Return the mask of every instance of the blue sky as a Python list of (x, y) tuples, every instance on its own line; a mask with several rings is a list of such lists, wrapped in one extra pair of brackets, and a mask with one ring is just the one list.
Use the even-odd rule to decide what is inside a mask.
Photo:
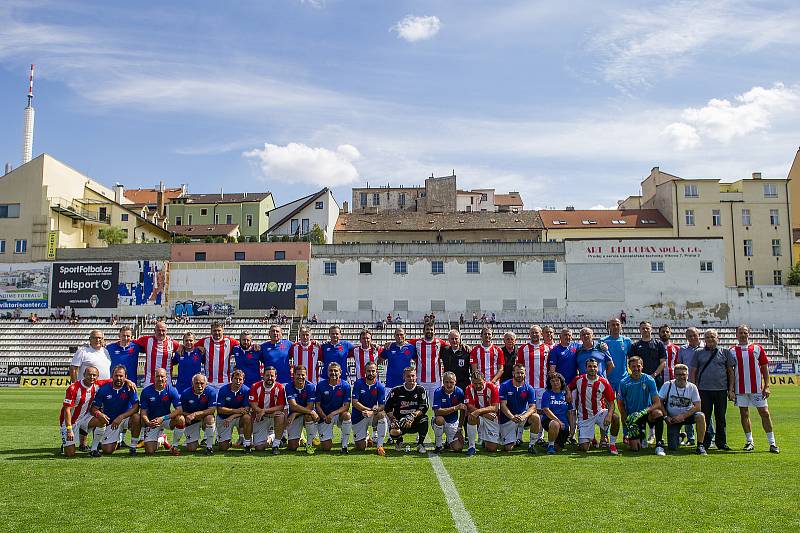
[(520, 190), (528, 208), (614, 206), (619, 199), (638, 192), (639, 181), (654, 167), (685, 177), (737, 179), (759, 170), (767, 177), (785, 177), (800, 141), (800, 8), (796, 2), (692, 1), (665, 2), (581, 1), (554, 2), (290, 0), (239, 2), (62, 2), (5, 0), (0, 7), (0, 104), (4, 118), (0, 136), (0, 161), (19, 165), (28, 64), (36, 63), (34, 155), (46, 152), (103, 183), (139, 187), (188, 183), (191, 192), (271, 190), (280, 204), (330, 185), (340, 203), (350, 197), (350, 187), (365, 184), (421, 184), (426, 176), (458, 174), (460, 188), (496, 187), (500, 192)]

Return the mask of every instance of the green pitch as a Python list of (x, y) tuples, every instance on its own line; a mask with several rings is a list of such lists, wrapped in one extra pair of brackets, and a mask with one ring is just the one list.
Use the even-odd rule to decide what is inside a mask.
[[(239, 450), (208, 457), (188, 454), (175, 458), (161, 451), (157, 457), (117, 455), (92, 460), (83, 454), (69, 461), (58, 455), (58, 412), (62, 391), (0, 388), (0, 530), (7, 531), (346, 531), (453, 531), (455, 526), (429, 459), (414, 453), (397, 453), (389, 446), (385, 459), (370, 453), (295, 455), (285, 452), (277, 457), (258, 454), (244, 458)], [(704, 458), (683, 451), (679, 456), (655, 457), (650, 449), (635, 455), (621, 446), (622, 457), (612, 457), (601, 451), (530, 457), (526, 453), (496, 454), (481, 452), (474, 458), (445, 453), (441, 458), (479, 531), (577, 530), (582, 531), (729, 531), (800, 530), (797, 475), (800, 470), (800, 387), (775, 387), (770, 402), (781, 455), (769, 454), (757, 414), (752, 413), (757, 452), (711, 452)], [(737, 409), (729, 409), (728, 426), (729, 442), (736, 450), (744, 444)]]

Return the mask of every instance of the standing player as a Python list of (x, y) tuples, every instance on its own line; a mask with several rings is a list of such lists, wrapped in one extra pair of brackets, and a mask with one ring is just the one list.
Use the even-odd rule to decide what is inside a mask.
[(180, 393), (168, 382), (167, 371), (159, 367), (155, 373), (155, 383), (144, 388), (140, 397), (140, 413), (142, 426), (144, 430), (144, 450), (147, 455), (153, 455), (158, 448), (159, 442), (166, 429), (173, 429), (173, 445), (171, 449), (172, 456), (179, 456), (178, 444), (185, 428), (185, 419), (178, 409), (180, 405)]
[(321, 345), (321, 353), (323, 366), (320, 377), (327, 378), (329, 365), (334, 362), (338, 364), (342, 373), (342, 379), (346, 380), (348, 376), (347, 363), (347, 358), (351, 350), (354, 346), (351, 342), (341, 339), (341, 328), (335, 324), (329, 327), (329, 341)]
[(408, 366), (404, 371), (404, 384), (391, 389), (385, 405), (385, 410), (389, 419), (390, 429), (390, 435), (395, 441), (396, 451), (402, 451), (403, 435), (410, 433), (418, 435), (417, 442), (419, 454), (427, 452), (424, 442), (428, 429), (428, 418), (426, 414), (429, 406), (425, 388), (417, 383), (416, 370)]
[(198, 348), (194, 348), (195, 338), (193, 332), (187, 331), (183, 336), (183, 344), (176, 349), (172, 355), (171, 366), (177, 366), (177, 373), (176, 388), (181, 394), (186, 390), (192, 387), (192, 379), (197, 374), (203, 373), (203, 369), (206, 361), (206, 355)]
[(749, 342), (749, 326), (743, 324), (737, 327), (737, 336), (738, 344), (730, 349), (736, 360), (736, 377), (735, 382), (736, 404), (739, 408), (741, 423), (746, 439), (744, 451), (753, 451), (754, 445), (749, 410), (751, 406), (756, 408), (761, 418), (763, 428), (766, 433), (770, 452), (779, 453), (779, 449), (776, 444), (771, 417), (766, 399), (770, 396), (769, 381), (768, 359), (762, 345)]
[(154, 326), (154, 334), (142, 336), (134, 341), (137, 345), (141, 347), (145, 355), (145, 367), (144, 382), (145, 386), (154, 383), (155, 371), (158, 368), (165, 368), (171, 378), (172, 369), (170, 363), (173, 352), (179, 348), (180, 344), (167, 335), (167, 325), (162, 321), (157, 321)]
[(497, 450), (500, 439), (500, 430), (498, 415), (500, 403), (498, 386), (494, 383), (486, 380), (481, 372), (473, 372), (472, 381), (465, 392), (465, 397), (468, 413), (466, 430), (468, 445), (467, 456), (473, 456), (476, 452), (476, 441), (479, 436), (487, 451), (493, 452)]
[(554, 454), (564, 448), (571, 433), (571, 429), (575, 424), (573, 411), (569, 393), (566, 389), (566, 382), (561, 374), (555, 373), (549, 376), (547, 388), (543, 394), (541, 424), (546, 430), (548, 434), (548, 443), (547, 454)]
[(463, 449), (464, 441), (460, 431), (459, 418), (459, 413), (466, 413), (464, 390), (456, 385), (456, 375), (450, 371), (443, 373), (443, 385), (434, 392), (432, 406), (434, 414), (433, 427), (435, 438), (435, 453), (440, 453), (443, 448), (443, 433), (446, 437), (449, 449), (455, 452), (459, 452)]
[(104, 335), (102, 331), (94, 329), (90, 331), (89, 338), (89, 345), (82, 346), (74, 354), (71, 361), (69, 371), (72, 384), (79, 380), (84, 374), (87, 367), (93, 366), (99, 371), (99, 379), (106, 380), (111, 377), (110, 355), (104, 346)]
[(290, 363), (294, 366), (301, 365), (306, 369), (307, 377), (311, 382), (316, 384), (319, 380), (319, 365), (322, 363), (321, 358), (321, 346), (315, 341), (311, 340), (311, 329), (307, 326), (301, 326), (298, 333), (299, 341), (292, 346), (290, 353)]
[[(689, 371), (687, 366), (679, 363), (674, 367), (675, 378), (661, 386), (659, 393), (666, 415), (668, 449), (672, 451), (677, 450), (680, 444), (680, 427), (696, 424), (698, 434), (703, 435), (705, 431), (705, 418), (701, 410), (701, 402), (699, 392), (696, 386), (688, 380)], [(701, 442), (696, 449), (697, 455), (708, 455)]]
[(60, 415), (60, 421), (62, 441), (62, 450), (65, 456), (70, 457), (74, 456), (76, 452), (75, 440), (75, 430), (79, 435), (79, 439), (82, 449), (85, 445), (85, 441), (91, 419), (90, 407), (94, 399), (95, 394), (99, 387), (110, 381), (97, 382), (99, 371), (95, 366), (87, 366), (82, 380), (70, 384), (67, 388)]
[(634, 355), (638, 356), (642, 359), (643, 367), (643, 372), (653, 377), (656, 381), (658, 388), (663, 383), (662, 376), (663, 369), (666, 364), (667, 355), (664, 343), (660, 339), (652, 338), (652, 326), (650, 322), (646, 321), (642, 321), (639, 326), (639, 330), (642, 338), (633, 345), (630, 355)]
[(550, 348), (555, 345), (555, 331), (553, 327), (549, 325), (547, 325), (542, 328), (542, 342)]
[(501, 349), (504, 361), (503, 368), (499, 383), (505, 382), (513, 377), (513, 368), (517, 362), (517, 357), (516, 334), (512, 331), (508, 331), (503, 334), (503, 345)]
[(663, 437), (663, 421), (664, 413), (658, 393), (655, 380), (652, 376), (642, 372), (643, 363), (639, 356), (632, 356), (629, 360), (630, 374), (620, 382), (617, 400), (621, 419), (625, 421), (627, 432), (629, 448), (633, 451), (639, 451), (641, 447), (641, 442), (645, 436), (647, 425), (654, 426), (657, 439), (655, 453), (659, 456), (665, 456)]
[(677, 363), (678, 355), (680, 348), (679, 346), (671, 342), (671, 329), (669, 325), (665, 324), (659, 327), (659, 337), (665, 347), (667, 358), (662, 373), (662, 382), (665, 383), (670, 380), (674, 379), (674, 368)]
[(249, 387), (261, 380), (262, 373), (261, 350), (254, 345), (251, 333), (247, 331), (241, 331), (238, 345), (234, 345), (231, 350), (231, 354), (234, 364), (234, 368), (240, 369), (244, 374), (244, 379), (243, 384)]
[(206, 376), (198, 373), (192, 379), (192, 386), (181, 393), (181, 413), (184, 417), (186, 428), (185, 426), (186, 449), (191, 452), (197, 451), (200, 440), (200, 428), (205, 427), (204, 432), (206, 449), (204, 453), (208, 456), (213, 455), (213, 447), (216, 435), (215, 414), (217, 391), (208, 385)]
[[(103, 430), (102, 443), (102, 453), (111, 455), (117, 447), (121, 430), (130, 428), (132, 436), (129, 451), (130, 455), (135, 455), (141, 429), (139, 410), (139, 400), (136, 390), (131, 390), (126, 384), (127, 377), (125, 367), (119, 364), (112, 371), (112, 381), (101, 386), (97, 391), (93, 400), (91, 410), (94, 417), (89, 423), (88, 428), (98, 428)], [(99, 456), (97, 445), (101, 440), (96, 438), (92, 444), (92, 456)]]
[(559, 335), (560, 342), (550, 348), (549, 358), (548, 356), (549, 373), (560, 373), (568, 383), (578, 376), (576, 354), (580, 344), (572, 341), (572, 333), (570, 328), (563, 328)]
[(539, 417), (536, 413), (536, 390), (525, 380), (525, 367), (520, 364), (514, 365), (513, 378), (501, 384), (499, 391), (500, 405), (500, 438), (506, 452), (512, 451), (518, 439), (525, 427), (530, 426), (529, 452), (535, 453), (534, 440), (533, 435), (539, 433), (541, 425)]
[(270, 340), (260, 345), (262, 361), (265, 369), (272, 366), (276, 371), (276, 378), (277, 382), (284, 385), (291, 381), (289, 354), (293, 344), (287, 339), (282, 338), (283, 332), (281, 327), (274, 324), (270, 326), (269, 333)]
[(377, 363), (370, 361), (364, 365), (365, 377), (357, 379), (352, 388), (352, 423), (355, 445), (358, 450), (365, 450), (367, 446), (367, 438), (369, 426), (373, 427), (377, 432), (376, 443), (377, 448), (376, 452), (380, 456), (385, 456), (384, 444), (387, 433), (387, 419), (384, 411), (386, 394), (384, 385), (378, 381)]
[(473, 348), (471, 352), (471, 365), (473, 374), (479, 372), (487, 378), (490, 382), (496, 383), (500, 380), (505, 362), (502, 350), (497, 346), (492, 343), (492, 332), (491, 328), (484, 326), (481, 330), (481, 343)]
[(580, 330), (580, 335), (581, 343), (576, 352), (576, 361), (578, 373), (583, 374), (588, 372), (586, 363), (589, 359), (593, 359), (598, 362), (598, 374), (604, 377), (615, 368), (613, 360), (607, 350), (604, 343), (595, 346), (592, 328), (585, 327)]
[(304, 426), (306, 430), (306, 453), (310, 455), (315, 453), (313, 442), (317, 437), (317, 424), (319, 417), (315, 407), (316, 386), (307, 380), (307, 369), (302, 365), (294, 365), (293, 370), (293, 380), (285, 388), (286, 397), (289, 408), (289, 416), (287, 420), (288, 434), (288, 451), (294, 451), (298, 449)]
[(434, 337), (435, 331), (433, 321), (427, 321), (423, 327), (423, 339), (413, 339), (409, 342), (415, 346), (417, 357), (417, 367), (416, 367), (419, 383), (426, 391), (426, 401), (440, 385), (440, 369), (439, 354), (441, 349), (447, 345), (446, 341)]
[(612, 318), (607, 323), (609, 334), (601, 339), (606, 344), (614, 365), (612, 370), (607, 372), (607, 379), (617, 392), (621, 380), (628, 374), (628, 356), (630, 355), (633, 344), (632, 340), (628, 337), (622, 334), (622, 326), (621, 321), (617, 318)]
[(230, 374), (232, 349), (240, 343), (236, 340), (223, 334), (224, 330), (224, 326), (222, 322), (216, 321), (211, 324), (211, 335), (201, 338), (195, 344), (195, 348), (201, 348), (206, 355), (206, 367), (209, 385), (217, 389), (229, 382)]
[(394, 332), (395, 341), (392, 343), (386, 343), (384, 349), (379, 356), (379, 362), (383, 360), (386, 364), (386, 387), (390, 389), (403, 384), (403, 372), (405, 368), (412, 366), (412, 363), (416, 361), (416, 347), (405, 340), (405, 330), (401, 327), (397, 327)]
[(286, 423), (285, 409), (287, 404), (284, 385), (277, 381), (277, 370), (271, 366), (265, 366), (262, 381), (255, 383), (250, 390), (248, 400), (252, 412), (253, 426), (253, 444), (258, 451), (264, 450), (270, 443), (271, 435), (272, 455), (279, 455), (280, 437), (284, 431)]
[(243, 453), (248, 454), (252, 452), (251, 443), (253, 428), (250, 414), (249, 399), (250, 387), (244, 384), (245, 374), (241, 368), (235, 368), (231, 374), (230, 383), (222, 386), (217, 393), (216, 406), (216, 425), (218, 429), (217, 437), (219, 449), (223, 451), (228, 450), (232, 444), (233, 428), (235, 424), (243, 445)]
[(106, 345), (106, 349), (110, 355), (111, 367), (123, 364), (126, 368), (128, 378), (135, 383), (138, 381), (138, 369), (139, 355), (142, 351), (141, 347), (132, 341), (132, 328), (126, 325), (120, 328), (117, 342)]
[(452, 372), (455, 376), (457, 388), (458, 386), (463, 392), (470, 383), (470, 362), (471, 356), (467, 347), (462, 344), (460, 332), (454, 329), (448, 333), (448, 346), (444, 347), (440, 352), (441, 371), (443, 376), (445, 372)]
[(619, 429), (620, 417), (615, 411), (615, 395), (612, 387), (606, 379), (598, 374), (599, 365), (597, 360), (589, 357), (586, 361), (586, 373), (575, 378), (568, 386), (568, 391), (575, 392), (573, 396), (577, 411), (579, 446), (582, 451), (588, 451), (594, 437), (595, 425), (599, 426), (602, 433), (610, 427), (611, 433), (609, 452), (614, 455), (618, 455), (616, 440)]
[(318, 382), (316, 393), (316, 409), (320, 419), (318, 424), (322, 450), (327, 451), (332, 450), (333, 424), (337, 425), (341, 431), (341, 454), (347, 454), (352, 425), (351, 416), (349, 412), (351, 401), (351, 387), (347, 381), (342, 378), (342, 368), (338, 363), (332, 362), (328, 366), (328, 379)]
[[(538, 325), (532, 325), (529, 331), (530, 341), (519, 348), (515, 356), (516, 364), (520, 364), (524, 367), (528, 384), (534, 387), (537, 409), (541, 409), (541, 402), (547, 383), (547, 371), (549, 355), (549, 347), (543, 343), (541, 338), (542, 330)], [(541, 425), (536, 440), (536, 445), (544, 444), (542, 437), (544, 429)]]
[(372, 343), (372, 333), (367, 329), (363, 329), (360, 333), (360, 344), (351, 348), (349, 356), (353, 358), (355, 363), (355, 379), (363, 379), (365, 376), (366, 365), (371, 362), (376, 362), (380, 356), (381, 350)]

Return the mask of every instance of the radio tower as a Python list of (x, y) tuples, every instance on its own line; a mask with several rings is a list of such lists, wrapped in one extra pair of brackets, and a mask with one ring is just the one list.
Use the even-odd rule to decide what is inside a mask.
[(33, 95), (33, 85), (34, 65), (31, 63), (29, 82), (29, 89), (27, 97), (27, 106), (24, 112), (24, 127), (23, 144), (22, 165), (30, 161), (32, 157), (33, 138), (34, 118), (35, 112), (32, 105)]

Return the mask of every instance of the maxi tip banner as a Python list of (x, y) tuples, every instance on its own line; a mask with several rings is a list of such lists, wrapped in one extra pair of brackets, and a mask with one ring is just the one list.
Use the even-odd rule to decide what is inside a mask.
[(239, 309), (269, 309), (273, 307), (280, 309), (295, 309), (295, 295), (296, 265), (240, 265)]

